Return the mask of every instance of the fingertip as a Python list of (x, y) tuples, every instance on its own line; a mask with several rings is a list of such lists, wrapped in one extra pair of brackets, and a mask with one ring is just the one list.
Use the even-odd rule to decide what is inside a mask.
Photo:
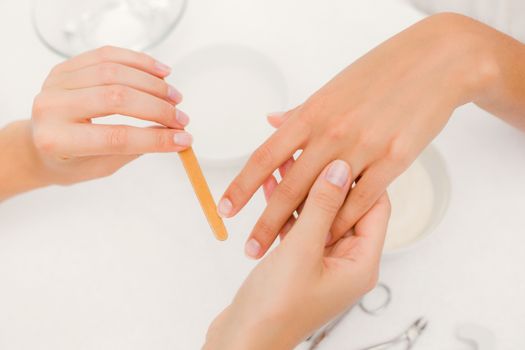
[(170, 75), (172, 70), (171, 67), (159, 61), (155, 61), (154, 65), (154, 69), (157, 74), (163, 77)]
[(173, 103), (178, 104), (182, 102), (183, 98), (183, 96), (181, 92), (177, 90), (174, 86), (168, 84), (168, 94), (167, 92), (168, 97)]
[(270, 113), (267, 115), (267, 119), (270, 125), (275, 128), (279, 128), (282, 124), (284, 122), (283, 118), (285, 114), (285, 112), (280, 112), (274, 112)]
[(184, 132), (176, 132), (173, 136), (173, 140), (175, 144), (176, 145), (182, 147), (187, 148), (191, 146), (193, 142), (193, 138), (191, 134), (188, 133), (183, 131)]
[(190, 120), (189, 116), (185, 113), (182, 111), (177, 109), (175, 112), (175, 116), (176, 122), (182, 126), (182, 127), (186, 127), (189, 124)]
[(232, 214), (233, 209), (233, 205), (230, 199), (223, 197), (219, 202), (217, 209), (218, 215), (223, 218), (227, 218), (231, 216)]
[(258, 259), (259, 256), (261, 252), (261, 246), (259, 242), (255, 239), (251, 238), (246, 242), (245, 247), (245, 255), (250, 258), (253, 259)]

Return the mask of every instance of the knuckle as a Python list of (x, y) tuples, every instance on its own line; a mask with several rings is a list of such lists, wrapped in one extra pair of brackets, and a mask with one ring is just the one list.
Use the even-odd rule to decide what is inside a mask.
[(361, 149), (368, 150), (374, 150), (376, 147), (376, 141), (374, 135), (375, 133), (371, 131), (367, 132), (363, 131), (356, 136), (356, 142), (357, 146)]
[(411, 156), (409, 144), (399, 138), (395, 138), (395, 139), (391, 141), (388, 147), (387, 154), (387, 158), (394, 163), (403, 168), (409, 167), (410, 163), (410, 156)]
[(44, 93), (40, 93), (34, 98), (32, 110), (32, 115), (33, 119), (41, 119), (46, 115), (49, 110), (51, 106), (49, 98)]
[(374, 197), (373, 190), (367, 187), (359, 186), (350, 196), (352, 199), (352, 203), (355, 208), (361, 211), (368, 209), (373, 203)]
[(246, 198), (250, 195), (244, 185), (244, 183), (242, 177), (238, 176), (231, 184), (227, 192), (227, 196), (232, 199), (242, 199)]
[(117, 109), (125, 105), (128, 93), (129, 93), (127, 88), (123, 86), (117, 85), (112, 85), (105, 88), (103, 94), (103, 98), (106, 106), (111, 109)]
[(173, 125), (175, 120), (176, 120), (176, 115), (177, 111), (172, 105), (167, 102), (164, 101), (160, 101), (159, 105), (160, 115), (159, 120), (158, 122), (166, 126), (168, 126)]
[(151, 66), (155, 64), (155, 60), (150, 56), (142, 52), (138, 53), (137, 52), (138, 58), (138, 60), (142, 65), (147, 66)]
[(326, 93), (317, 92), (317, 93), (310, 97), (303, 105), (300, 109), (302, 114), (306, 117), (311, 118), (310, 120), (315, 119), (318, 115), (322, 115), (325, 110), (332, 104), (331, 100)]
[(347, 215), (342, 212), (334, 219), (333, 228), (333, 232), (336, 235), (342, 235), (350, 229), (354, 224), (353, 220)]
[(156, 149), (160, 150), (164, 150), (168, 148), (173, 145), (172, 137), (169, 135), (172, 135), (165, 132), (158, 132), (155, 137), (155, 143)]
[(332, 214), (336, 213), (340, 209), (340, 204), (332, 193), (324, 190), (313, 191), (315, 192), (312, 195), (312, 201), (316, 207), (322, 210), (327, 213)]
[(116, 47), (109, 45), (105, 45), (101, 47), (100, 46), (97, 50), (96, 48), (96, 53), (99, 59), (102, 61), (110, 60), (116, 50)]
[(41, 127), (37, 127), (33, 129), (33, 142), (36, 149), (41, 152), (47, 154), (53, 153), (56, 148), (57, 142), (56, 136), (49, 129)]
[(277, 234), (277, 229), (276, 229), (264, 219), (262, 217), (256, 224), (254, 230), (254, 236), (258, 238), (258, 241), (262, 244), (265, 242), (271, 241)]
[(299, 201), (300, 197), (300, 193), (297, 187), (293, 185), (294, 181), (290, 181), (289, 179), (286, 179), (280, 183), (277, 188), (276, 193), (282, 198), (286, 201), (295, 203)]
[(252, 157), (252, 161), (258, 168), (265, 169), (271, 167), (273, 162), (273, 153), (271, 149), (267, 144), (263, 144), (253, 153)]
[(62, 71), (63, 63), (59, 63), (52, 67), (49, 74), (48, 73), (48, 77), (52, 76), (56, 74), (57, 74)]
[(107, 133), (106, 138), (106, 144), (112, 149), (121, 151), (125, 149), (128, 139), (128, 131), (126, 127), (118, 126), (114, 126), (116, 127), (111, 127)]
[(328, 140), (335, 143), (339, 143), (343, 141), (347, 138), (348, 133), (347, 128), (343, 125), (333, 125), (335, 126), (330, 126), (326, 131), (326, 136)]
[(106, 62), (101, 64), (100, 64), (98, 68), (98, 75), (102, 83), (108, 84), (113, 83), (117, 80), (120, 70), (120, 68), (118, 64)]

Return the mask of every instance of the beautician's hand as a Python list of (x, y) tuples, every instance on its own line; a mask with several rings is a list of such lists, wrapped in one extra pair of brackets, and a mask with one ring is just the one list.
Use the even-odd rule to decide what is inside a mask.
[[(105, 47), (80, 55), (60, 64), (53, 69), (44, 84), (41, 93), (35, 98), (31, 126), (34, 145), (43, 166), (43, 173), (51, 183), (68, 184), (109, 175), (140, 155), (145, 153), (160, 152), (178, 152), (190, 146), (193, 138), (182, 129), (189, 123), (188, 117), (174, 106), (182, 100), (181, 94), (163, 80), (170, 72), (170, 68), (145, 54), (113, 47)], [(107, 125), (91, 123), (96, 118), (113, 114), (119, 114), (152, 122), (159, 127), (136, 127), (124, 125)]]
[[(313, 186), (299, 218), (281, 244), (259, 263), (244, 282), (233, 301), (216, 319), (209, 328), (205, 350), (269, 349), (276, 350), (292, 349), (316, 329), (357, 301), (364, 294), (376, 285), (378, 268), (390, 211), (388, 197), (384, 194), (355, 226), (355, 232), (344, 237), (331, 247), (325, 248), (326, 239), (333, 220), (346, 198), (353, 176), (347, 163), (337, 160), (330, 163), (322, 172)], [(273, 187), (265, 187), (271, 199), (277, 192), (271, 193)]]
[[(517, 91), (525, 91), (514, 77), (515, 91), (493, 90), (486, 88), (491, 84), (495, 87), (500, 68), (492, 56), (514, 46), (516, 42), (488, 27), (465, 17), (451, 14), (435, 15), (422, 21), (385, 42), (348, 67), (301, 105), (283, 115), (269, 116), (275, 122), (283, 118), (284, 123), (268, 140), (257, 149), (240, 173), (230, 185), (219, 204), (219, 213), (224, 217), (230, 217), (238, 213), (269, 175), (289, 159), (298, 149), (303, 151), (279, 185), (248, 239), (245, 252), (254, 259), (263, 256), (294, 211), (302, 202), (320, 171), (333, 159), (343, 159), (351, 165), (353, 181), (360, 176), (360, 181), (352, 191), (339, 212), (330, 231), (332, 235), (329, 244), (337, 241), (370, 209), (391, 182), (407, 168), (444, 126), (457, 106), (472, 100), (489, 109), (503, 110), (495, 101), (506, 99), (498, 104), (507, 104), (506, 109), (518, 115), (518, 104), (525, 105)], [(516, 44), (515, 52), (507, 55), (518, 58), (523, 49)], [(496, 51), (494, 42), (501, 42), (502, 49)], [(509, 68), (509, 78), (514, 69)]]

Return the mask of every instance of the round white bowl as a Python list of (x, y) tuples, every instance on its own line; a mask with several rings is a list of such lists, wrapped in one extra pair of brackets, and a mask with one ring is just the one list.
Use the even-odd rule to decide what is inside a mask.
[[(430, 180), (429, 182), (432, 187), (432, 211), (428, 219), (415, 238), (403, 245), (392, 248), (385, 247), (383, 254), (386, 258), (400, 255), (410, 251), (426, 241), (434, 232), (444, 217), (448, 207), (451, 194), (451, 185), (450, 178), (444, 158), (434, 146), (430, 145), (420, 155), (415, 162), (418, 162), (426, 172)], [(409, 191), (413, 191), (417, 190), (416, 183)], [(395, 210), (393, 210), (393, 215), (395, 214)], [(418, 206), (418, 203), (413, 204)], [(387, 238), (389, 233), (387, 231)], [(395, 205), (394, 201), (392, 204)]]

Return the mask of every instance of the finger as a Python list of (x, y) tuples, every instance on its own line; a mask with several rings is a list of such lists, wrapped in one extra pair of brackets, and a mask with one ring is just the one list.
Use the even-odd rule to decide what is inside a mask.
[(289, 239), (296, 237), (302, 241), (301, 246), (311, 247), (319, 251), (321, 256), (324, 250), (326, 239), (334, 218), (339, 210), (345, 199), (350, 187), (351, 179), (351, 170), (349, 165), (345, 161), (337, 160), (332, 162), (325, 168), (312, 187), (305, 203), (303, 211), (289, 235)]
[[(285, 238), (287, 234), (291, 229), (292, 228), (296, 221), (295, 213), (296, 211), (299, 215), (300, 214), (300, 210), (301, 209), (297, 209), (288, 219), (285, 224), (282, 228), (279, 233), (279, 237), (281, 241)], [(295, 162), (295, 161), (294, 157), (290, 157), (284, 164), (279, 167), (279, 172), (281, 176), (281, 178), (284, 178)], [(304, 203), (304, 200), (299, 207), (300, 208), (301, 208)]]
[(383, 193), (371, 208), (356, 224), (355, 229), (354, 236), (364, 238), (359, 240), (359, 245), (363, 248), (358, 250), (368, 259), (379, 260), (382, 253), (384, 243), (391, 211), (391, 205), (387, 194)]
[(107, 155), (132, 155), (159, 152), (179, 152), (189, 147), (193, 141), (190, 134), (180, 130), (165, 128), (141, 128), (123, 125), (106, 125), (76, 124), (68, 127), (67, 132), (56, 132), (52, 129), (41, 130), (37, 129), (34, 132), (35, 142), (39, 148), (51, 153), (56, 154), (79, 157)]
[(295, 162), (295, 160), (293, 156), (291, 157), (279, 167), (279, 173), (282, 179), (286, 176), (287, 172), (291, 169)]
[[(109, 86), (92, 87), (84, 89), (74, 90), (46, 92), (47, 96), (43, 108), (42, 112), (48, 111), (52, 109), (56, 116), (66, 119), (73, 119), (79, 121), (83, 121), (94, 118), (117, 114), (128, 116), (157, 123), (172, 128), (184, 128), (184, 122), (189, 119), (185, 114), (166, 101), (138, 90), (122, 85), (107, 85)], [(35, 111), (34, 115), (38, 118), (39, 112)]]
[(263, 184), (263, 190), (265, 197), (266, 201), (270, 201), (269, 200), (274, 190), (278, 185), (278, 183), (276, 179), (272, 174)]
[(166, 100), (175, 104), (182, 102), (182, 95), (172, 86), (166, 83), (163, 79), (141, 70), (118, 63), (112, 62), (104, 62), (98, 64), (86, 67), (70, 72), (53, 76), (46, 83), (46, 87), (60, 87), (66, 89), (79, 89), (97, 86), (112, 85), (122, 85), (130, 87)]
[(322, 170), (325, 164), (319, 162), (318, 149), (310, 151), (308, 147), (295, 162), (295, 163), (274, 191), (269, 201), (268, 205), (259, 219), (251, 233), (246, 247), (255, 247), (256, 243), (260, 249), (255, 253), (255, 249), (246, 249), (246, 252), (249, 257), (258, 258), (265, 254), (277, 236), (281, 229), (306, 196), (315, 179)]
[(397, 173), (396, 167), (386, 161), (382, 161), (373, 164), (362, 174), (357, 184), (351, 191), (345, 203), (335, 219), (331, 230), (332, 236), (330, 244), (341, 238), (347, 231), (353, 227), (356, 223), (374, 204), (385, 191), (389, 184)]
[(218, 210), (221, 217), (230, 217), (236, 214), (247, 202), (270, 174), (295, 153), (296, 150), (301, 147), (308, 138), (309, 130), (309, 126), (303, 122), (285, 124), (280, 128), (264, 143), (254, 152), (244, 167), (228, 188), (219, 203)]
[[(279, 172), (281, 176), (283, 179), (292, 167), (295, 162), (295, 159), (292, 157), (284, 163), (280, 168), (279, 166)], [(304, 202), (303, 200), (296, 210), (297, 214), (300, 214), (304, 206)], [(291, 220), (293, 218), (294, 218), (292, 214)]]
[[(272, 174), (265, 182), (263, 185), (263, 189), (265, 196), (266, 201), (268, 202), (273, 192), (278, 185), (278, 183), (276, 179)], [(287, 221), (281, 230), (280, 229), (279, 236), (282, 241), (291, 228), (292, 228), (294, 223), (295, 223), (295, 218), (293, 214)], [(281, 172), (281, 175), (284, 176), (284, 172)]]
[(278, 128), (287, 120), (290, 115), (290, 113), (282, 112), (274, 112), (267, 115), (267, 119), (270, 125), (274, 127), (274, 128)]
[(104, 62), (113, 62), (118, 63), (144, 71), (159, 77), (163, 78), (171, 73), (171, 68), (148, 55), (144, 53), (111, 46), (105, 46), (94, 50), (83, 53), (59, 64), (52, 71), (51, 75), (75, 70)]

